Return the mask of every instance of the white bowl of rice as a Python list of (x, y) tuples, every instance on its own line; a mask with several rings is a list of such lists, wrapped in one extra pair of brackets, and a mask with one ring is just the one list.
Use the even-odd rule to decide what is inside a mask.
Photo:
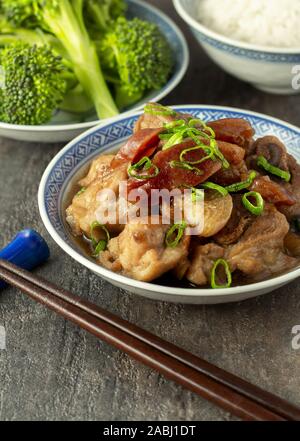
[(173, 0), (175, 8), (181, 17), (187, 22), (195, 36), (203, 48), (214, 61), (227, 72), (242, 80), (252, 83), (257, 88), (267, 92), (281, 94), (293, 94), (300, 93), (300, 0)]

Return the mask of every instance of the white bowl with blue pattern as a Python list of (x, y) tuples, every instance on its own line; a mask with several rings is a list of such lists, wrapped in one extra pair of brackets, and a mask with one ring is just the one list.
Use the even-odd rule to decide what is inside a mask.
[(257, 88), (266, 92), (277, 94), (293, 94), (300, 93), (300, 70), (296, 67), (300, 65), (300, 41), (298, 48), (290, 49), (285, 48), (281, 49), (273, 47), (261, 46), (246, 43), (231, 39), (224, 36), (213, 31), (197, 21), (198, 14), (196, 5), (202, 0), (173, 0), (175, 8), (184, 21), (189, 25), (191, 30), (200, 44), (213, 61), (230, 74), (240, 79), (248, 82)]
[[(72, 141), (51, 161), (44, 174), (40, 183), (38, 199), (41, 217), (49, 233), (57, 244), (68, 254), (77, 261), (100, 277), (125, 290), (151, 299), (183, 303), (204, 304), (226, 303), (243, 300), (270, 292), (284, 285), (300, 276), (300, 269), (296, 269), (285, 274), (259, 283), (225, 289), (204, 289), (182, 288), (163, 286), (153, 283), (140, 282), (108, 270), (96, 264), (94, 259), (88, 257), (78, 245), (72, 236), (65, 220), (65, 209), (68, 203), (68, 193), (80, 170), (88, 165), (96, 156), (113, 152), (124, 143), (132, 133), (133, 127), (140, 113), (130, 116), (121, 116), (104, 125), (93, 128)], [(224, 118), (246, 118), (253, 126), (258, 137), (273, 134), (282, 140), (291, 154), (300, 162), (300, 129), (285, 122), (260, 114), (244, 110), (215, 106), (203, 106), (192, 105), (188, 106), (176, 106), (176, 110), (189, 113), (202, 120), (209, 121)]]
[[(129, 108), (127, 112), (121, 114), (127, 114), (142, 108), (144, 104), (150, 101), (159, 101), (170, 93), (180, 82), (184, 76), (188, 67), (189, 61), (189, 53), (187, 44), (185, 38), (180, 30), (170, 18), (158, 9), (140, 0), (126, 0), (128, 4), (128, 9), (127, 14), (128, 18), (137, 17), (150, 22), (157, 24), (162, 32), (166, 37), (172, 49), (174, 60), (174, 67), (172, 75), (166, 85), (159, 90), (152, 91), (140, 101)], [(77, 114), (68, 112), (58, 111), (53, 116), (52, 120), (48, 124), (40, 126), (8, 124), (0, 121), (0, 136), (4, 136), (13, 139), (24, 141), (47, 143), (52, 142), (65, 142), (72, 139), (89, 128), (99, 124), (100, 122), (95, 113), (89, 114)], [(107, 120), (102, 121), (106, 124)]]

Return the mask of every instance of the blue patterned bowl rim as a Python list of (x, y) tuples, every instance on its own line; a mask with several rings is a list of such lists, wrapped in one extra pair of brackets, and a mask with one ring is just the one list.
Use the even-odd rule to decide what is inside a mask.
[[(295, 269), (283, 275), (265, 281), (244, 286), (239, 286), (223, 290), (177, 288), (162, 286), (152, 283), (141, 282), (113, 272), (102, 267), (83, 255), (70, 238), (69, 232), (65, 224), (62, 213), (62, 203), (66, 189), (75, 173), (95, 156), (113, 148), (123, 142), (130, 136), (134, 123), (142, 112), (138, 112), (129, 116), (118, 116), (113, 122), (95, 127), (82, 134), (69, 143), (55, 156), (46, 169), (41, 180), (39, 188), (38, 199), (40, 214), (47, 230), (56, 243), (68, 254), (83, 265), (108, 280), (113, 280), (128, 289), (133, 288), (150, 291), (181, 296), (222, 296), (245, 293), (283, 284), (300, 276), (300, 269)], [(173, 106), (174, 109), (188, 113), (207, 121), (222, 118), (246, 118), (254, 127), (258, 136), (263, 136), (267, 134), (272, 134), (279, 137), (285, 144), (288, 150), (300, 163), (300, 129), (288, 123), (272, 117), (254, 112), (230, 107), (199, 105), (188, 105), (184, 106)]]
[[(251, 52), (257, 52), (264, 53), (265, 58), (273, 54), (274, 58), (277, 54), (277, 58), (273, 60), (280, 62), (283, 58), (287, 59), (287, 55), (291, 55), (290, 62), (300, 62), (300, 46), (296, 48), (281, 48), (248, 43), (232, 39), (216, 32), (210, 29), (198, 21), (188, 12), (184, 6), (184, 0), (173, 0), (174, 6), (178, 13), (186, 23), (190, 25), (192, 29), (206, 37), (206, 41), (220, 48), (223, 46), (223, 50), (227, 46), (228, 49), (238, 48)], [(259, 59), (259, 55), (255, 58)]]

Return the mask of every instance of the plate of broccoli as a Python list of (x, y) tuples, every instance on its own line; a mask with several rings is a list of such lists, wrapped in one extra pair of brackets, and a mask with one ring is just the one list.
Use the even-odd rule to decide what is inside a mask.
[(139, 109), (148, 101), (157, 101), (168, 94), (182, 79), (187, 69), (189, 56), (186, 42), (180, 30), (167, 16), (157, 9), (139, 0), (0, 0), (0, 135), (16, 139), (44, 142), (68, 141), (88, 128), (119, 115)]

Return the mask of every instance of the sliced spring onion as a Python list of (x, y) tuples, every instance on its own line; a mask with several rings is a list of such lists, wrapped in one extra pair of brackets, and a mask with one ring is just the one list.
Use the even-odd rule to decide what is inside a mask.
[(104, 240), (100, 240), (97, 245), (94, 251), (94, 257), (98, 257), (99, 253), (105, 251), (107, 246), (107, 241), (103, 239)]
[[(175, 224), (166, 232), (165, 242), (168, 247), (174, 248), (178, 245), (182, 238), (185, 230), (187, 228), (187, 224), (184, 220), (180, 223)], [(173, 236), (176, 234), (175, 238), (173, 240)]]
[[(257, 216), (261, 215), (264, 209), (264, 201), (260, 193), (252, 191), (247, 193), (243, 195), (242, 201), (244, 206), (248, 211)], [(256, 202), (256, 205), (254, 205), (250, 202), (249, 198), (254, 198)]]
[(192, 118), (188, 120), (188, 123), (190, 127), (194, 127), (198, 125), (198, 126), (201, 125), (205, 130), (206, 128), (207, 127), (205, 122), (199, 119), (195, 118)]
[(184, 184), (181, 187), (185, 189), (191, 190), (191, 196), (192, 202), (196, 202), (200, 200), (204, 200), (204, 195), (202, 190), (198, 188), (189, 186)]
[[(99, 253), (105, 250), (110, 239), (110, 235), (109, 232), (105, 226), (96, 221), (91, 224), (90, 229), (90, 233), (92, 244), (94, 251), (93, 257), (98, 257)], [(105, 234), (106, 235), (106, 239), (102, 239), (98, 240), (95, 236), (94, 232), (96, 231), (94, 230), (100, 228)]]
[[(162, 150), (166, 150), (176, 145), (181, 143), (182, 142), (184, 138), (182, 133), (178, 132), (177, 132), (173, 134), (175, 135), (170, 136), (168, 140), (165, 145), (164, 145)], [(162, 137), (161, 139), (163, 139)]]
[(86, 187), (82, 187), (77, 193), (76, 196), (79, 196), (86, 191)]
[(148, 103), (144, 108), (144, 112), (149, 114), (161, 116), (173, 116), (177, 115), (177, 112), (170, 108), (154, 103)]
[(182, 120), (176, 120), (169, 123), (165, 123), (164, 126), (165, 129), (169, 130), (171, 129), (185, 127), (186, 123), (185, 120), (181, 119)]
[[(180, 157), (180, 162), (184, 162), (188, 164), (193, 165), (199, 164), (209, 159), (213, 158), (214, 154), (214, 151), (210, 147), (203, 145), (204, 146), (198, 145), (197, 146), (189, 148), (186, 149), (181, 152)], [(190, 152), (194, 151), (198, 151), (196, 150), (201, 150), (208, 154), (204, 157), (198, 160), (194, 161), (189, 161), (184, 159), (184, 156)]]
[(216, 156), (220, 159), (222, 163), (222, 167), (225, 169), (226, 169), (230, 168), (230, 164), (226, 159), (222, 153), (219, 149), (216, 142), (215, 149), (215, 156)]
[[(229, 265), (227, 261), (223, 259), (218, 259), (214, 264), (211, 273), (211, 287), (214, 289), (224, 288), (228, 288), (231, 286), (232, 282), (232, 276)], [(223, 266), (224, 268), (227, 280), (226, 284), (220, 285), (219, 286), (216, 280), (217, 277), (216, 273), (219, 266)]]
[(202, 190), (197, 188), (192, 187), (191, 189), (192, 191), (192, 202), (196, 202), (202, 200), (204, 200), (204, 195)]
[(285, 171), (269, 163), (265, 157), (261, 155), (261, 156), (258, 157), (257, 161), (257, 165), (261, 167), (266, 171), (288, 182), (291, 180), (291, 176), (290, 172)]
[[(200, 146), (204, 150), (209, 152), (207, 157), (202, 159), (198, 162), (194, 162), (194, 164), (202, 162), (205, 160), (210, 159), (214, 160), (218, 159), (222, 162), (222, 166), (227, 169), (231, 166), (219, 149), (215, 137), (215, 133), (212, 128), (208, 127), (202, 120), (192, 118), (189, 120), (180, 119), (164, 125), (165, 132), (160, 135), (160, 139), (167, 140), (162, 150), (166, 150), (180, 143), (187, 138), (191, 138), (196, 144), (196, 146)], [(182, 161), (182, 157), (187, 153), (183, 151), (180, 160), (184, 163), (189, 161)], [(208, 141), (209, 145), (207, 145), (203, 142), (203, 138)]]
[(242, 182), (236, 183), (225, 187), (228, 192), (238, 192), (245, 189), (249, 188), (252, 184), (256, 176), (256, 172), (252, 171), (249, 176), (248, 179)]
[[(180, 120), (173, 121), (169, 123), (165, 123), (164, 126), (165, 133), (161, 134), (161, 139), (166, 139), (167, 135), (170, 139), (175, 133), (180, 133), (182, 136), (182, 138), (189, 138), (187, 137), (193, 138), (198, 145), (199, 143), (203, 144), (200, 138), (204, 138), (209, 140), (215, 137), (215, 135), (212, 129), (208, 128), (203, 121), (195, 119), (189, 120), (180, 119)], [(195, 125), (201, 125), (204, 130), (199, 130), (201, 129), (195, 127)]]
[(177, 161), (174, 160), (169, 163), (172, 168), (179, 168), (194, 172), (195, 173), (198, 175), (203, 175), (203, 171), (198, 169), (199, 168), (194, 167), (189, 164), (185, 162)]
[(203, 143), (202, 139), (212, 140), (211, 139), (213, 138), (207, 134), (207, 133), (195, 128), (188, 128), (187, 131), (187, 136), (191, 137), (198, 145), (203, 145)]
[[(157, 176), (160, 172), (159, 168), (155, 165), (152, 163), (151, 159), (147, 157), (143, 157), (141, 160), (136, 163), (129, 166), (128, 171), (128, 175), (131, 177), (141, 180), (151, 179)], [(151, 170), (149, 169), (153, 168), (153, 173), (151, 174), (140, 175), (135, 172), (137, 172), (143, 170)]]
[(201, 120), (196, 118), (193, 118), (188, 121), (190, 127), (194, 127), (198, 125), (202, 125), (202, 126), (206, 132), (210, 133), (210, 134), (214, 139), (215, 137), (215, 133), (213, 129), (211, 127), (207, 126), (205, 122)]
[(201, 183), (201, 187), (205, 188), (203, 189), (208, 189), (217, 191), (218, 192), (223, 196), (227, 196), (228, 194), (228, 190), (225, 188), (221, 186), (211, 182), (206, 182), (202, 184)]
[[(218, 147), (217, 142), (215, 139), (215, 135), (213, 131), (212, 130), (213, 134), (210, 138), (206, 133), (200, 132), (196, 135), (190, 131), (188, 131), (189, 135), (196, 143), (197, 144), (207, 148), (210, 148), (213, 152), (212, 159), (216, 160), (218, 158), (222, 163), (222, 167), (226, 169), (230, 167), (229, 163), (221, 152)], [(198, 138), (201, 137), (209, 140), (209, 146), (207, 146)], [(207, 129), (209, 129), (208, 126)]]

